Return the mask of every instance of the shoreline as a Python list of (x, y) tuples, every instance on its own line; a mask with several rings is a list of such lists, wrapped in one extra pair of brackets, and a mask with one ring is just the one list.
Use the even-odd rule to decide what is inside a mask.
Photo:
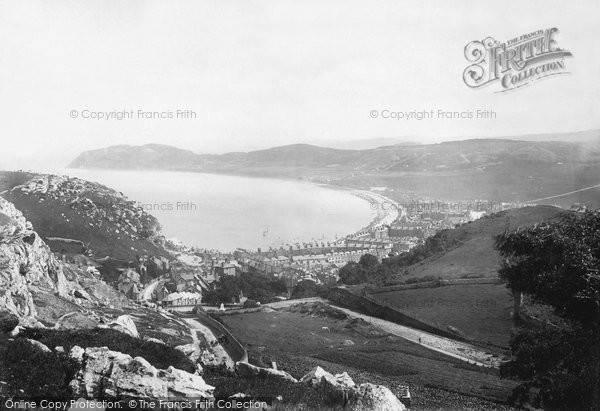
[[(256, 175), (251, 175), (236, 173), (224, 173), (216, 172), (180, 170), (166, 170), (158, 169), (154, 170), (140, 169), (89, 168), (67, 168), (49, 171), (35, 172), (37, 174), (43, 174), (66, 175), (69, 177), (82, 178), (67, 174), (71, 169), (75, 172), (80, 171), (87, 171), (94, 172), (103, 171), (115, 173), (124, 172), (138, 172), (142, 171), (187, 173), (192, 174), (201, 174), (222, 176), (253, 179), (274, 180), (306, 184), (331, 190), (344, 192), (360, 199), (367, 203), (370, 211), (376, 211), (376, 215), (371, 217), (368, 224), (353, 231), (351, 227), (346, 232), (334, 234), (335, 238), (326, 239), (327, 241), (336, 242), (341, 241), (347, 238), (353, 238), (364, 235), (379, 227), (391, 224), (394, 220), (403, 215), (404, 211), (396, 201), (370, 190), (312, 181), (304, 178), (295, 177), (291, 177)], [(219, 249), (210, 247), (210, 249), (220, 252), (227, 253), (235, 251), (239, 246), (232, 250)], [(310, 238), (302, 241), (306, 242), (323, 241), (323, 239)], [(281, 245), (274, 243), (269, 246), (277, 248)], [(283, 245), (294, 244), (291, 239)], [(108, 187), (114, 190), (118, 191), (116, 187)]]
[(352, 189), (351, 194), (364, 200), (369, 202), (371, 210), (375, 210), (377, 214), (373, 220), (366, 226), (354, 233), (347, 235), (346, 238), (369, 232), (383, 226), (389, 225), (394, 221), (404, 215), (404, 211), (399, 204), (395, 201), (378, 193), (368, 190), (362, 190)]

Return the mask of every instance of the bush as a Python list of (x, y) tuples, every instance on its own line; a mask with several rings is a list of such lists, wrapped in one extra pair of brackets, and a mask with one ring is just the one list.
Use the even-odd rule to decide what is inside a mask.
[(68, 384), (73, 377), (77, 369), (76, 365), (52, 352), (45, 352), (23, 338), (19, 338), (8, 343), (1, 359), (2, 366), (0, 370), (0, 377), (9, 384), (7, 388), (10, 394), (27, 397), (65, 398), (70, 396)]
[(440, 277), (432, 275), (426, 275), (428, 276), (418, 277), (412, 277), (406, 280), (404, 284), (409, 284), (422, 283), (427, 282), (440, 281)]
[(11, 331), (18, 325), (19, 321), (18, 317), (11, 313), (7, 311), (0, 311), (0, 332), (7, 333)]
[(243, 308), (256, 308), (260, 306), (256, 301), (251, 299), (247, 299), (244, 303), (243, 306)]
[(309, 280), (303, 280), (298, 283), (294, 288), (291, 295), (291, 299), (296, 299), (314, 297), (319, 297), (326, 298), (329, 291), (329, 287), (321, 284), (317, 284), (313, 281)]

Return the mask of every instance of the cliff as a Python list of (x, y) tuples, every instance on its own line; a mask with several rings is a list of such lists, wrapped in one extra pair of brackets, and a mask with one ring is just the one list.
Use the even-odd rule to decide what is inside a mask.
[[(48, 300), (62, 301), (62, 306), (71, 304), (75, 307), (87, 308), (96, 306), (123, 305), (124, 298), (86, 270), (73, 267), (58, 260), (36, 231), (34, 231), (32, 225), (14, 205), (0, 197), (0, 310), (6, 310), (20, 317), (26, 322), (35, 322), (39, 319), (47, 322), (51, 320), (52, 315), (48, 316), (46, 312), (39, 317), (39, 309), (34, 300), (45, 300), (44, 307), (47, 308)], [(66, 313), (57, 312), (54, 316)]]
[(4, 199), (0, 198), (0, 308), (5, 308), (17, 315), (24, 316), (35, 316), (37, 313), (29, 287), (39, 287), (54, 291), (65, 298), (68, 294), (67, 282), (60, 265), (47, 246), (33, 230), (31, 225), (15, 207)]

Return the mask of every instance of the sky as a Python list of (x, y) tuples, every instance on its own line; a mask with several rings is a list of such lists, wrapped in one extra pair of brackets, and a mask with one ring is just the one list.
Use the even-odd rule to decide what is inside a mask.
[[(427, 143), (459, 138), (567, 132), (600, 128), (600, 26), (600, 4), (597, 0), (565, 1), (331, 1), (327, 0), (127, 1), (110, 0), (0, 1), (0, 169), (64, 167), (82, 151), (120, 144), (164, 143), (202, 153), (244, 151), (294, 143), (392, 138)], [(557, 44), (574, 55), (566, 60), (567, 75), (549, 77), (512, 92), (498, 93), (498, 85), (473, 90), (463, 83), (463, 70), (469, 65), (464, 55), (465, 44), (491, 36), (502, 42), (527, 33), (557, 26)], [(431, 110), (471, 111), (494, 110), (495, 119), (383, 119), (383, 113)], [(139, 119), (139, 112), (194, 111), (197, 118)], [(134, 110), (134, 116), (122, 120), (86, 118), (96, 113)]]

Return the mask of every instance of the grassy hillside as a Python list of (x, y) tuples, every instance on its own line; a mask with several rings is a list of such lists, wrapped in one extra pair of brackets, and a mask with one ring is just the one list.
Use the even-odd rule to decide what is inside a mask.
[(440, 287), (393, 291), (374, 294), (370, 297), (377, 301), (393, 307), (411, 317), (445, 331), (452, 330), (459, 335), (481, 343), (502, 347), (508, 347), (512, 326), (512, 316), (513, 300), (511, 294), (504, 284), (474, 284), (470, 285), (453, 285)]
[[(394, 284), (413, 283), (425, 280), (443, 279), (450, 280), (476, 278), (496, 278), (501, 267), (501, 259), (494, 247), (495, 237), (505, 231), (558, 218), (568, 212), (552, 206), (537, 206), (504, 211), (449, 230), (445, 230), (428, 239), (426, 243), (401, 256), (388, 259), (383, 263), (393, 268), (395, 275)], [(444, 331), (450, 331), (479, 343), (507, 347), (512, 332), (512, 320), (513, 298), (504, 284), (457, 284), (440, 286), (435, 281), (422, 284), (428, 288), (402, 289), (398, 287), (377, 289), (369, 296), (375, 301), (392, 307), (404, 314)]]
[[(316, 365), (335, 373), (347, 371), (356, 383), (369, 382), (387, 385), (398, 396), (399, 384), (409, 384), (413, 399), (411, 409), (418, 410), (441, 409), (511, 409), (506, 405), (489, 401), (505, 402), (515, 382), (501, 379), (493, 371), (478, 368), (397, 337), (389, 335), (366, 321), (347, 318), (328, 312), (317, 315), (311, 310), (296, 310), (292, 308), (275, 311), (263, 311), (225, 316), (221, 319), (237, 338), (247, 346), (251, 362), (263, 365), (276, 361), (279, 368), (287, 371), (299, 378)], [(321, 328), (327, 326), (330, 332)]]
[(551, 206), (536, 206), (503, 211), (460, 226), (454, 229), (444, 230), (431, 237), (425, 244), (414, 249), (410, 252), (387, 260), (386, 263), (396, 271), (396, 281), (403, 282), (411, 278), (433, 277), (446, 279), (463, 278), (496, 277), (497, 271), (501, 266), (501, 259), (494, 247), (494, 238), (507, 230), (513, 230), (521, 226), (531, 225), (544, 221), (558, 218), (567, 211)]
[(132, 260), (138, 255), (170, 256), (161, 245), (160, 225), (156, 219), (139, 208), (120, 193), (101, 185), (74, 178), (45, 175), (2, 173), (5, 190), (2, 196), (16, 206), (32, 224), (43, 238), (58, 238), (75, 241), (62, 241), (48, 241), (49, 245), (59, 252), (73, 244), (82, 244), (90, 256), (97, 258), (109, 257), (126, 261)]

